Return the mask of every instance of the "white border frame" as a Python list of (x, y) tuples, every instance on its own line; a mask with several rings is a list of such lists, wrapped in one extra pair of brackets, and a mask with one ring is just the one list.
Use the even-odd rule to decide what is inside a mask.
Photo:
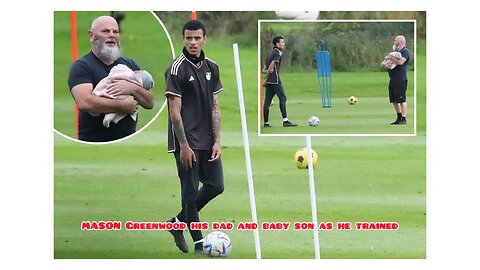
[(414, 55), (414, 91), (413, 95), (414, 103), (414, 132), (410, 134), (411, 133), (373, 134), (366, 133), (350, 134), (332, 133), (318, 134), (320, 133), (312, 134), (298, 134), (294, 133), (290, 134), (261, 134), (261, 120), (260, 101), (260, 92), (258, 88), (262, 79), (258, 74), (257, 89), (257, 136), (266, 137), (273, 136), (271, 137), (284, 136), (307, 136), (330, 137), (392, 137), (403, 136), (407, 137), (412, 136), (417, 136), (417, 23), (415, 19), (407, 20), (377, 20), (373, 19), (371, 20), (258, 20), (257, 23), (258, 32), (257, 39), (258, 54), (257, 59), (258, 65), (257, 70), (261, 70), (261, 46), (260, 41), (261, 23), (305, 23), (312, 22), (310, 23), (321, 22), (414, 22), (414, 49), (413, 47)]

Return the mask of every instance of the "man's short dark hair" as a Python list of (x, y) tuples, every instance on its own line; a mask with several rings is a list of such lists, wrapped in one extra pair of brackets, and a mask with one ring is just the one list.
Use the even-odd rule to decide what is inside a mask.
[(284, 39), (284, 37), (280, 36), (275, 36), (272, 41), (272, 42), (275, 47), (277, 43), (282, 39)]
[(183, 27), (182, 32), (182, 36), (186, 35), (185, 34), (185, 30), (192, 30), (192, 31), (201, 29), (203, 32), (203, 34), (204, 38), (206, 34), (206, 30), (205, 27), (203, 23), (197, 20), (190, 20), (192, 21), (188, 21)]

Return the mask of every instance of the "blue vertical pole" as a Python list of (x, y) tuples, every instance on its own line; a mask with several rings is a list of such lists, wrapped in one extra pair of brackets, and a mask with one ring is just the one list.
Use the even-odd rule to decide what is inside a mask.
[(331, 73), (330, 56), (328, 51), (321, 50), (316, 52), (317, 67), (318, 81), (320, 86), (320, 90), (322, 98), (322, 108), (332, 108), (331, 99), (332, 95), (331, 94), (332, 84)]

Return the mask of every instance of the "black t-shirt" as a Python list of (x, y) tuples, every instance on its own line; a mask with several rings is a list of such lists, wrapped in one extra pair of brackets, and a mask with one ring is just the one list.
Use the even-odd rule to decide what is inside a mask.
[[(137, 122), (130, 117), (125, 117), (116, 124), (112, 121), (109, 128), (103, 127), (103, 119), (106, 114), (101, 114), (98, 116), (92, 116), (89, 112), (85, 111), (79, 110), (79, 131), (78, 138), (79, 140), (95, 142), (104, 142), (119, 139), (134, 133), (136, 129)], [(91, 52), (72, 64), (69, 75), (68, 82), (70, 90), (77, 85), (85, 83), (89, 83), (93, 85), (92, 91), (101, 80), (108, 76), (111, 69), (118, 64), (123, 64), (133, 70), (140, 70), (140, 68), (132, 59), (121, 57), (112, 64), (110, 65), (106, 65)]]
[[(173, 61), (165, 72), (166, 88), (166, 96), (171, 95), (181, 97), (182, 106), (181, 113), (185, 134), (190, 147), (196, 150), (210, 150), (214, 142), (212, 131), (212, 118), (213, 96), (222, 91), (223, 87), (221, 83), (218, 65), (214, 62), (207, 58), (200, 62), (200, 66), (194, 65), (183, 53)], [(174, 133), (170, 117), (169, 116), (168, 127), (168, 151), (173, 152), (177, 149), (178, 141)]]
[(390, 80), (395, 81), (406, 81), (407, 79), (407, 69), (409, 62), (410, 58), (410, 54), (409, 50), (405, 47), (399, 51), (401, 53), (402, 57), (406, 59), (406, 60), (403, 65), (398, 65), (394, 68), (388, 71), (389, 73)]
[(282, 52), (279, 48), (274, 47), (268, 56), (267, 56), (265, 65), (267, 70), (273, 60), (275, 64), (274, 70), (267, 79), (267, 84), (281, 84), (280, 74), (281, 58)]

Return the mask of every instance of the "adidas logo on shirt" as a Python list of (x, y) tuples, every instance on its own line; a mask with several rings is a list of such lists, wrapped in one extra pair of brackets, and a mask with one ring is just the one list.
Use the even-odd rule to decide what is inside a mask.
[(189, 79), (189, 81), (191, 81), (195, 80), (193, 76), (191, 75)]

